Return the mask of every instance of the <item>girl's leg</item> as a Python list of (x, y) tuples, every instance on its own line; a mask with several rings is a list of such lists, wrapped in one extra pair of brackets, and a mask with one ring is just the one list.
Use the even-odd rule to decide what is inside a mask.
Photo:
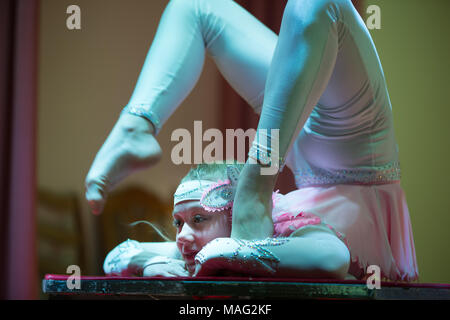
[(325, 90), (335, 67), (340, 41), (338, 32), (339, 24), (342, 20), (341, 10), (348, 0), (290, 0), (286, 7), (281, 25), (279, 38), (267, 79), (263, 110), (257, 129), (280, 129), (279, 156), (284, 157)]
[(161, 150), (154, 136), (163, 124), (192, 90), (200, 75), (203, 66), (206, 50), (211, 56), (223, 75), (234, 89), (256, 110), (261, 109), (266, 78), (278, 37), (254, 17), (234, 2), (230, 0), (218, 0), (214, 1), (202, 0), (171, 0), (165, 10), (130, 101), (125, 109), (142, 117), (135, 116), (128, 113), (123, 113), (96, 157), (86, 179), (86, 197), (94, 213), (101, 213), (108, 192), (112, 187), (135, 170), (145, 168), (160, 158)]
[[(264, 101), (256, 135), (248, 156), (262, 160), (271, 157), (271, 168), (263, 168), (248, 161), (240, 176), (233, 207), (233, 215), (232, 238), (257, 239), (271, 236), (272, 224), (270, 196), (275, 186), (279, 165), (283, 165), (284, 159), (299, 133), (328, 84), (334, 68), (338, 50), (338, 38), (339, 6), (350, 0), (290, 0), (286, 6), (283, 17), (279, 36), (265, 87)], [(275, 138), (272, 142), (272, 133)]]
[(143, 105), (151, 111), (162, 125), (192, 90), (200, 76), (205, 58), (205, 50), (210, 54), (222, 74), (236, 91), (255, 108), (261, 108), (265, 82), (278, 37), (274, 33), (241, 7), (231, 0), (210, 1), (206, 0), (172, 0), (168, 5), (162, 16), (157, 32), (144, 64), (136, 86), (128, 105), (135, 106)]

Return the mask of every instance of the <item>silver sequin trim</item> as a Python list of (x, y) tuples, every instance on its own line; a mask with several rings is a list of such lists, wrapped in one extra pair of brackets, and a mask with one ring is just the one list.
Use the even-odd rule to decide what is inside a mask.
[(199, 187), (187, 191), (183, 193), (175, 194), (174, 196), (175, 202), (179, 202), (185, 199), (190, 197), (191, 194), (199, 191), (203, 189)]
[[(249, 265), (249, 263), (252, 267), (256, 267), (256, 263), (251, 263), (252, 258), (256, 260), (265, 270), (271, 273), (275, 273), (274, 265), (278, 264), (281, 260), (275, 255), (266, 247), (279, 246), (284, 244), (290, 240), (286, 238), (268, 238), (263, 240), (247, 240), (235, 239), (239, 246), (233, 253), (232, 259), (237, 259), (244, 266)], [(243, 248), (248, 247), (252, 250), (249, 257), (240, 253)]]
[(158, 116), (153, 112), (149, 110), (150, 105), (146, 104), (139, 104), (135, 105), (128, 105), (123, 108), (122, 113), (128, 113), (140, 116), (145, 118), (150, 121), (153, 125), (155, 129), (155, 134), (156, 134), (160, 131), (161, 127), (160, 121)]
[(297, 170), (294, 172), (296, 183), (298, 187), (305, 187), (315, 185), (340, 184), (378, 184), (387, 183), (401, 180), (401, 171), (399, 162), (393, 162), (384, 166), (377, 167), (377, 169), (353, 169), (331, 170), (327, 170), (320, 168), (313, 168), (301, 170)]
[(276, 163), (272, 163), (272, 158), (270, 152), (260, 151), (262, 150), (257, 150), (256, 148), (252, 147), (249, 152), (248, 154), (249, 158), (250, 158), (256, 161), (256, 163), (260, 162), (259, 163), (265, 166), (271, 167), (274, 166), (280, 169), (284, 168), (284, 158), (280, 157), (278, 159), (280, 160)]

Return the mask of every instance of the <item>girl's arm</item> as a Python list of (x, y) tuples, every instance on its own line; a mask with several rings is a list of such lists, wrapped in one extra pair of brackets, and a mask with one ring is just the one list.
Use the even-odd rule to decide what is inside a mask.
[(147, 252), (153, 253), (158, 255), (165, 256), (176, 259), (181, 259), (181, 255), (176, 245), (176, 242), (172, 241), (168, 241), (164, 242), (142, 242), (140, 243), (143, 249)]
[(345, 244), (329, 230), (320, 226), (308, 226), (300, 230), (296, 235), (286, 238), (267, 238), (263, 240), (242, 240), (230, 238), (217, 238), (204, 247), (196, 256), (197, 269), (194, 275), (199, 276), (212, 275), (224, 270), (256, 276), (281, 278), (285, 277), (300, 278), (316, 278), (343, 279), (347, 273), (350, 261), (350, 254)]
[[(159, 272), (162, 272), (161, 266), (164, 265), (164, 272), (168, 274), (185, 276), (188, 272), (184, 270), (184, 263), (178, 250), (175, 242), (153, 242), (143, 243), (133, 240), (128, 239), (114, 248), (113, 250), (109, 252), (104, 262), (103, 268), (106, 275), (123, 276), (162, 275), (166, 274), (151, 274), (150, 267), (158, 265)], [(148, 272), (146, 275), (144, 271)]]

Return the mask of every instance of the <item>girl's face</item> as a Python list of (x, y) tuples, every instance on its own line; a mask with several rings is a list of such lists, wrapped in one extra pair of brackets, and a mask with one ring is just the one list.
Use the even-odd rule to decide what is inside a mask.
[(231, 233), (231, 223), (228, 212), (208, 212), (201, 206), (199, 200), (190, 200), (177, 204), (174, 208), (173, 214), (174, 220), (174, 225), (177, 229), (176, 242), (177, 246), (183, 257), (186, 263), (188, 270), (191, 274), (195, 271), (195, 264), (194, 259), (196, 254), (210, 241), (220, 237), (229, 237)]

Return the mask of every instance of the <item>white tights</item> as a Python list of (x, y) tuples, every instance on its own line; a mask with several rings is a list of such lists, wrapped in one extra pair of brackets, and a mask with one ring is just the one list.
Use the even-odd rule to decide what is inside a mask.
[(206, 51), (212, 57), (221, 73), (235, 90), (261, 115), (258, 129), (280, 129), (280, 156), (284, 157), (322, 95), (325, 102), (331, 99), (338, 104), (353, 96), (361, 86), (360, 80), (365, 75), (357, 74), (348, 66), (361, 67), (348, 59), (340, 59), (340, 66), (335, 66), (341, 44), (342, 22), (345, 18), (362, 29), (358, 14), (349, 0), (290, 0), (286, 6), (279, 37), (236, 3), (230, 0), (171, 0), (164, 12), (157, 32), (146, 59), (133, 94), (128, 104), (150, 112), (158, 130), (190, 92), (196, 83), (202, 70)]
[[(165, 10), (131, 98), (125, 109), (150, 120), (157, 132), (194, 87), (201, 73), (206, 52), (212, 57), (221, 73), (235, 90), (260, 114), (257, 136), (263, 130), (279, 129), (279, 154), (294, 173), (297, 186), (321, 183), (355, 182), (367, 176), (354, 169), (379, 171), (394, 167), (398, 158), (393, 126), (391, 107), (381, 64), (370, 34), (350, 0), (288, 0), (278, 36), (232, 0), (171, 0)], [(141, 117), (131, 116), (125, 112), (98, 153), (86, 180), (87, 198), (94, 210), (100, 212), (109, 189), (132, 171), (145, 166), (159, 157), (160, 149), (149, 128), (150, 124)], [(259, 142), (258, 147), (271, 149), (268, 140)]]

